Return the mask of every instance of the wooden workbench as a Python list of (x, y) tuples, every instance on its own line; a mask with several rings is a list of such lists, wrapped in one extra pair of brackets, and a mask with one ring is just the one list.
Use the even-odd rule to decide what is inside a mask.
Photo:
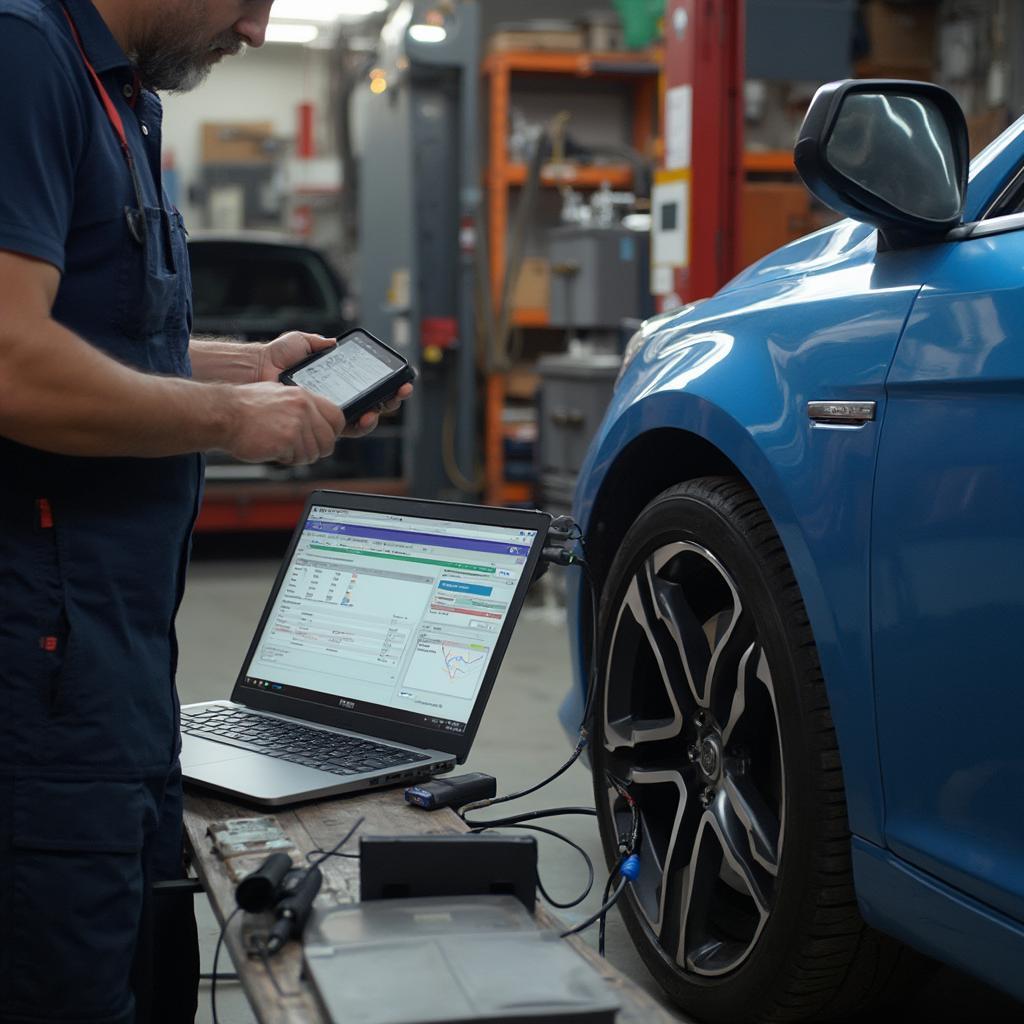
[[(197, 871), (220, 925), (235, 908), (234, 887), (221, 860), (214, 853), (206, 830), (209, 823), (226, 819), (274, 815), (301, 853), (316, 849), (330, 849), (362, 816), (366, 820), (344, 850), (357, 853), (359, 835), (400, 835), (463, 832), (467, 827), (449, 809), (428, 813), (407, 806), (399, 788), (356, 796), (349, 796), (286, 809), (261, 811), (193, 791), (186, 793), (185, 810), (186, 835)], [(296, 943), (289, 944), (272, 962), (273, 978), (261, 961), (246, 955), (245, 936), (247, 915), (235, 915), (224, 940), (256, 1017), (263, 1024), (327, 1024), (301, 976), (301, 951)], [(672, 1024), (675, 1020), (648, 995), (612, 967), (578, 936), (566, 939), (613, 987), (622, 1005), (616, 1024)], [(321, 865), (325, 880), (318, 903), (347, 902), (358, 900), (359, 860), (333, 857)], [(559, 928), (557, 920), (538, 903), (536, 916), (540, 924)]]

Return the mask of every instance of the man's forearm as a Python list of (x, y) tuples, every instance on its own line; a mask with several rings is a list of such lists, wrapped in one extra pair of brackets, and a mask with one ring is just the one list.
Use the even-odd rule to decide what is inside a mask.
[(189, 352), (195, 379), (202, 382), (218, 382), (234, 384), (247, 384), (257, 381), (264, 345), (254, 343), (242, 343), (221, 339), (200, 339), (192, 338)]
[(234, 388), (141, 373), (119, 364), (49, 318), (33, 322), (0, 324), (0, 435), (39, 449), (72, 455), (157, 457), (221, 447), (228, 443), (234, 412)]

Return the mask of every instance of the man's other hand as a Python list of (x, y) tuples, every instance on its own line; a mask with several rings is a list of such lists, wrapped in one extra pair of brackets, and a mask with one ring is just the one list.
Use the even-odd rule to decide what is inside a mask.
[(342, 436), (347, 437), (362, 437), (372, 432), (378, 424), (380, 415), (393, 413), (397, 411), (405, 400), (413, 394), (413, 384), (404, 384), (396, 394), (382, 404), (379, 411), (370, 411), (364, 414), (357, 422), (346, 426)]
[(319, 335), (293, 331), (260, 346), (255, 379), (257, 383), (262, 382), (277, 382), (280, 374), (294, 366), (313, 353), (332, 347), (336, 344), (336, 339), (323, 337)]

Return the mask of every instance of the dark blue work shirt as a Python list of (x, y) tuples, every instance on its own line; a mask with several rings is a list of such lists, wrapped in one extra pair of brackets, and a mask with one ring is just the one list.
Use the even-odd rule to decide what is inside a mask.
[[(177, 655), (173, 621), (179, 603), (203, 468), (198, 454), (156, 459), (71, 457), (44, 452), (0, 438), (0, 770), (32, 775), (87, 771), (134, 777), (165, 775), (177, 752), (177, 706), (173, 681)], [(66, 0), (86, 53), (121, 115), (138, 173), (143, 211), (116, 133), (98, 97), (59, 0), (0, 0), (0, 248), (50, 263), (63, 274), (52, 316), (96, 348), (143, 372), (190, 376), (191, 288), (182, 221), (162, 189), (160, 158), (162, 111), (158, 96), (140, 89), (129, 61), (89, 0)], [(144, 243), (139, 241), (139, 218), (145, 217)]]

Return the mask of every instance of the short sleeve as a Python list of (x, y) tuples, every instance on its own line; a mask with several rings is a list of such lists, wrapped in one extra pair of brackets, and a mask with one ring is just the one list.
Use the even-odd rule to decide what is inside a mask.
[(83, 135), (80, 99), (68, 71), (40, 27), (21, 17), (0, 13), (0, 248), (47, 261), (63, 273), (65, 264), (65, 245), (71, 222), (74, 200), (75, 169)]

